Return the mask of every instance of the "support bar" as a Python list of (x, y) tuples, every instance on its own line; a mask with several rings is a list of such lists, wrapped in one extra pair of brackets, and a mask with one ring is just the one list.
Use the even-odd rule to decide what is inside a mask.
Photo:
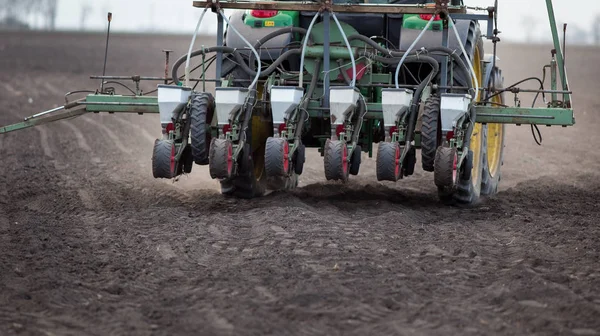
[[(285, 11), (299, 11), (318, 12), (326, 6), (334, 12), (343, 13), (374, 13), (397, 14), (434, 14), (437, 10), (432, 7), (426, 7), (419, 5), (379, 4), (333, 4), (329, 1), (324, 1), (323, 3), (315, 2), (287, 1), (270, 2), (242, 1), (229, 2), (227, 1), (207, 1), (193, 1), (193, 7), (204, 8), (208, 5), (214, 5), (224, 9), (272, 10)], [(466, 7), (449, 7), (447, 11), (451, 14), (467, 14)]]
[(523, 124), (548, 125), (573, 126), (575, 122), (574, 114), (572, 109), (558, 108), (537, 108), (509, 107), (503, 108), (487, 106), (477, 106), (476, 111), (477, 115), (475, 120), (479, 123)]
[(3, 134), (32, 127), (41, 125), (60, 120), (73, 118), (84, 114), (89, 112), (82, 108), (77, 108), (79, 109), (69, 110), (46, 117), (36, 118), (25, 121), (11, 125), (0, 127), (0, 134)]

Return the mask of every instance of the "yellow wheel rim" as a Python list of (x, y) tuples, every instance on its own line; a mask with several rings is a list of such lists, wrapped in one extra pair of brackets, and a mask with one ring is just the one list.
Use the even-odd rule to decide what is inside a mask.
[[(473, 153), (473, 165), (471, 175), (472, 184), (476, 189), (480, 187), (481, 171), (481, 165), (482, 161), (481, 158), (483, 127), (481, 123), (475, 123), (470, 142), (470, 149)], [(472, 61), (473, 69), (480, 86), (482, 85), (483, 78), (482, 74), (481, 51), (477, 45)], [(481, 92), (476, 93), (475, 101), (479, 102), (481, 98)]]
[[(501, 163), (501, 156), (503, 148), (504, 130), (504, 124), (487, 124), (487, 162), (489, 173), (491, 177), (495, 177), (500, 169)], [(495, 107), (499, 107), (498, 103), (499, 104), (503, 104), (503, 100), (502, 95), (498, 95), (492, 98), (493, 106)]]

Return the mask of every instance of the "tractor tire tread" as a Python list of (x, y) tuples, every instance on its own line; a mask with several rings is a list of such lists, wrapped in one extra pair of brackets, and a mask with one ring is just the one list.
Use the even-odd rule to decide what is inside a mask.
[(437, 148), (440, 145), (439, 140), (440, 129), (439, 131), (440, 105), (441, 99), (436, 96), (431, 96), (425, 103), (422, 117), (421, 136), (421, 158), (423, 171), (434, 172), (434, 166)]
[(342, 141), (336, 140), (327, 140), (325, 146), (325, 154), (324, 161), (325, 175), (327, 180), (340, 180), (345, 181), (349, 177), (344, 176), (343, 169), (343, 161), (342, 157), (343, 153), (343, 146), (346, 146)]
[(190, 133), (191, 139), (192, 155), (195, 163), (199, 165), (207, 165), (209, 162), (209, 147), (210, 141), (207, 135), (207, 124), (209, 123), (208, 116), (214, 102), (213, 96), (209, 93), (197, 93), (192, 96), (192, 101), (190, 111), (191, 132)]
[(396, 152), (398, 145), (397, 143), (384, 142), (380, 142), (379, 144), (376, 162), (376, 173), (378, 181), (388, 181), (397, 182), (399, 178), (396, 174), (395, 168)]
[(163, 178), (170, 179), (174, 177), (174, 173), (171, 169), (171, 158), (174, 144), (172, 140), (156, 140), (154, 144), (152, 160), (152, 169), (154, 178)]
[(214, 179), (226, 179), (230, 177), (228, 171), (227, 167), (228, 161), (228, 154), (227, 147), (231, 145), (231, 143), (229, 140), (213, 138), (211, 142), (210, 151), (210, 159), (209, 168), (210, 176)]
[(283, 149), (284, 143), (288, 140), (281, 138), (275, 138), (269, 137), (266, 142), (265, 157), (265, 171), (268, 177), (285, 176), (284, 161), (284, 156)]

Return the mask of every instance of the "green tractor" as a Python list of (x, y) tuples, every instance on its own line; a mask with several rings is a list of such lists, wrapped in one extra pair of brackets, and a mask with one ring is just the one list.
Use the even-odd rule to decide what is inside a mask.
[[(204, 8), (188, 53), (177, 60), (164, 78), (133, 76), (92, 76), (104, 80), (163, 81), (154, 97), (139, 93), (132, 97), (119, 95), (104, 89), (58, 108), (29, 117), (24, 122), (0, 128), (0, 134), (91, 112), (159, 113), (163, 136), (154, 143), (153, 177), (172, 179), (191, 171), (194, 165), (208, 165), (211, 177), (220, 181), (223, 194), (244, 198), (260, 197), (270, 190), (289, 190), (295, 188), (304, 169), (306, 148), (318, 148), (323, 158), (325, 179), (345, 182), (360, 171), (362, 152), (375, 157), (377, 181), (396, 181), (414, 175), (419, 156), (423, 171), (431, 172), (441, 200), (450, 203), (472, 204), (481, 197), (497, 193), (503, 161), (506, 124), (554, 125), (569, 126), (574, 124), (571, 98), (551, 0), (546, 1), (554, 45), (550, 66), (552, 88), (535, 90), (525, 90), (513, 85), (505, 87), (501, 71), (496, 63), (498, 3), (483, 10), (483, 14), (469, 13), (461, 0), (399, 0), (353, 3), (326, 0), (269, 2), (240, 0), (232, 1), (194, 1), (194, 7)], [(208, 8), (218, 15), (217, 46), (193, 50), (196, 35)], [(545, 107), (521, 107), (519, 92), (550, 93), (552, 98)], [(192, 83), (216, 82), (215, 94), (196, 90)], [(506, 91), (515, 94), (516, 106), (507, 106), (503, 96)], [(206, 78), (207, 68), (215, 60), (216, 78)], [(493, 53), (485, 53), (483, 38), (493, 41)], [(200, 58), (200, 64), (192, 69), (191, 60)], [(482, 32), (479, 21), (487, 22), (487, 31)], [(223, 9), (234, 9), (232, 16), (226, 16)], [(202, 71), (198, 77), (191, 76), (200, 67)], [(557, 87), (559, 74), (562, 88)]]

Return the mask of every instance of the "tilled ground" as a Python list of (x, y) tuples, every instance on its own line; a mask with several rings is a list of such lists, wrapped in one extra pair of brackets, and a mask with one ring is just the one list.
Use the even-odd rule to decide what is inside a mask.
[[(599, 61), (598, 50), (572, 47), (568, 59), (578, 123), (574, 128), (543, 128), (544, 147), (535, 146), (528, 127), (510, 126), (501, 192), (471, 208), (446, 207), (437, 202), (430, 174), (422, 173), (394, 185), (375, 183), (374, 160), (364, 156), (360, 177), (345, 185), (323, 182), (322, 159), (313, 151), (299, 189), (254, 200), (223, 199), (205, 168), (196, 166), (194, 173), (175, 184), (152, 179), (150, 165), (152, 142), (159, 132), (155, 116), (90, 115), (0, 137), (0, 333), (45, 335), (94, 334), (312, 335), (596, 335), (600, 334), (600, 239), (598, 203), (600, 195), (600, 153), (597, 148), (600, 99), (595, 88), (600, 69), (587, 66)], [(98, 87), (87, 76), (102, 73), (103, 35), (42, 34), (1, 34), (0, 39), (0, 125), (19, 121), (22, 117), (62, 104), (62, 95), (71, 90)], [(187, 48), (188, 37), (113, 36), (108, 68), (110, 74), (163, 75), (161, 48), (175, 49), (178, 56)], [(504, 46), (500, 55), (507, 83), (539, 73), (550, 55), (549, 47)]]

